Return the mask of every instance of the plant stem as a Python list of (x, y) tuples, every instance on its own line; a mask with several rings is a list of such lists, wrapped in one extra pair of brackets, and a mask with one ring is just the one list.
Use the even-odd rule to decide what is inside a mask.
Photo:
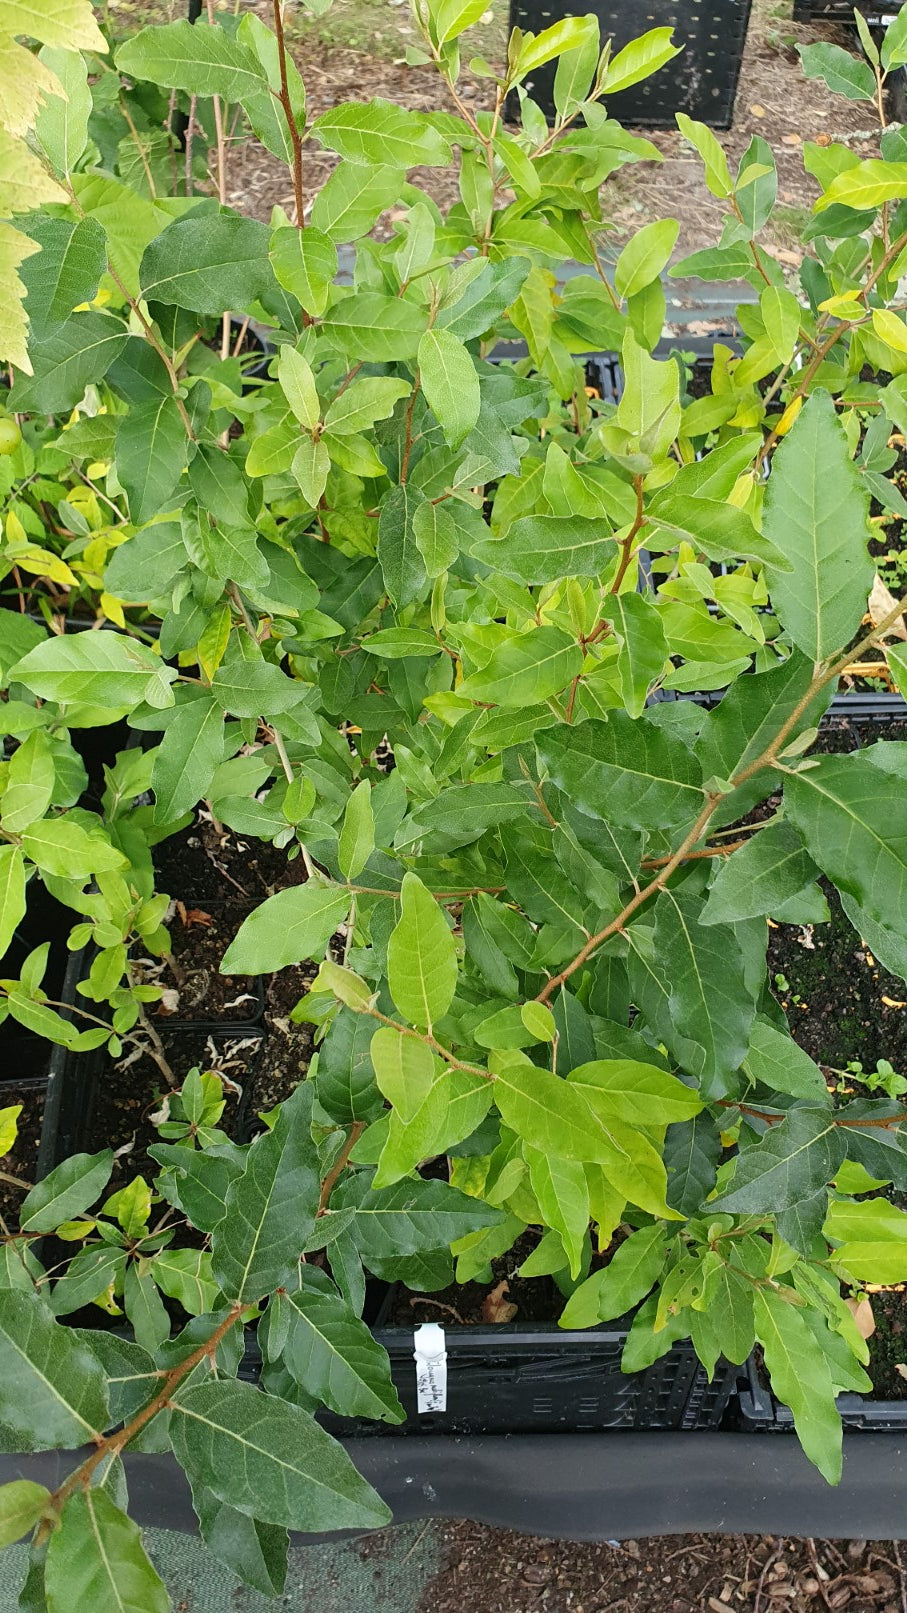
[(486, 1080), (496, 1080), (495, 1075), (487, 1069), (459, 1060), (453, 1052), (438, 1041), (431, 1032), (424, 1033), (403, 1025), (392, 1019), (370, 1004), (354, 1005), (348, 1003), (352, 1011), (372, 1018), (402, 1035), (418, 1040), (429, 1047), (452, 1067)]
[(304, 228), (304, 198), (302, 164), (302, 143), (293, 112), (289, 89), (287, 57), (284, 32), (281, 0), (273, 0), (274, 29), (277, 42), (281, 87), (278, 98), (283, 109), (292, 151), (292, 171), (295, 201), (296, 223), (301, 232)]
[(207, 1339), (182, 1361), (161, 1375), (163, 1379), (162, 1387), (146, 1405), (116, 1433), (98, 1438), (96, 1449), (80, 1466), (73, 1470), (52, 1495), (53, 1509), (59, 1514), (72, 1492), (86, 1485), (95, 1469), (106, 1457), (118, 1455), (168, 1402), (181, 1382), (206, 1358), (214, 1359), (217, 1347), (235, 1325), (246, 1307), (235, 1301), (228, 1314)]
[[(692, 852), (724, 795), (706, 795), (703, 809), (679, 848), (669, 857), (654, 879), (636, 892), (620, 913), (596, 934), (590, 937), (571, 962), (546, 983), (535, 999), (545, 1003), (605, 941), (625, 928), (627, 922), (642, 905), (662, 888), (670, 877)], [(848, 661), (879, 638), (907, 609), (906, 594), (855, 648), (844, 652), (814, 677), (808, 689), (760, 756), (734, 776), (731, 782), (736, 787), (764, 768), (774, 765), (785, 740), (819, 692), (839, 674)]]
[(405, 419), (405, 440), (400, 473), (400, 486), (405, 485), (407, 478), (413, 442), (413, 421), (416, 399), (421, 387), (421, 377), (417, 371), (412, 392), (407, 407)]
[(327, 1211), (333, 1189), (349, 1161), (350, 1155), (359, 1137), (366, 1128), (366, 1121), (355, 1121), (352, 1125), (349, 1135), (333, 1165), (325, 1177), (322, 1186), (317, 1216), (322, 1217)]
[(4, 1171), (0, 1171), (0, 1180), (6, 1183), (29, 1192), (34, 1184), (30, 1183), (15, 1175)]

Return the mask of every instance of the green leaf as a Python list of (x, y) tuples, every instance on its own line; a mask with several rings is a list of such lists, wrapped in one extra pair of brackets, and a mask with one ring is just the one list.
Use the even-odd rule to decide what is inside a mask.
[(611, 622), (619, 645), (617, 661), (622, 697), (628, 714), (632, 717), (640, 716), (643, 712), (651, 685), (663, 674), (668, 658), (668, 648), (661, 617), (654, 603), (641, 594), (634, 592), (613, 596), (604, 609), (605, 618)]
[(153, 1145), (149, 1151), (153, 1159), (163, 1167), (163, 1175), (157, 1178), (156, 1188), (168, 1201), (184, 1211), (193, 1226), (203, 1232), (212, 1232), (226, 1212), (227, 1193), (231, 1184), (243, 1171), (243, 1156), (234, 1151), (232, 1145), (201, 1150), (182, 1146)]
[(703, 1112), (692, 1119), (667, 1127), (663, 1152), (667, 1175), (667, 1200), (671, 1207), (687, 1216), (695, 1215), (703, 1205), (715, 1185), (721, 1146), (719, 1129), (709, 1113)]
[(376, 1418), (393, 1423), (403, 1422), (405, 1416), (391, 1377), (387, 1352), (323, 1274), (315, 1268), (303, 1268), (301, 1288), (280, 1297), (281, 1318), (288, 1321), (287, 1335), (279, 1353), (284, 1364), (308, 1397), (343, 1416)]
[(337, 252), (334, 243), (320, 230), (308, 225), (303, 231), (285, 226), (275, 230), (271, 236), (269, 256), (275, 277), (283, 288), (295, 296), (304, 310), (315, 317), (320, 317), (326, 310), (332, 283), (337, 272)]
[(413, 302), (376, 291), (361, 291), (344, 296), (331, 307), (322, 324), (322, 332), (346, 355), (354, 360), (385, 362), (412, 359), (416, 357), (426, 325), (426, 311)]
[[(348, 244), (367, 234), (384, 211), (398, 203), (405, 178), (400, 168), (388, 166), (371, 167), (365, 170), (358, 164), (341, 162), (318, 191), (312, 206), (311, 224), (323, 238)], [(424, 328), (424, 318), (419, 327)]]
[(370, 784), (363, 779), (352, 793), (347, 804), (338, 842), (338, 864), (344, 879), (351, 880), (361, 872), (375, 848), (375, 826)]
[(161, 658), (134, 639), (108, 631), (88, 632), (49, 637), (36, 646), (18, 662), (10, 675), (42, 699), (111, 708), (111, 722), (117, 713), (146, 702), (160, 709), (174, 702), (168, 686), (176, 676), (175, 670), (162, 663)]
[(457, 295), (461, 282), (456, 279), (458, 271), (454, 269), (448, 288), (448, 297), (439, 312), (437, 323), (465, 342), (482, 336), (489, 331), (517, 298), (532, 266), (526, 258), (514, 257), (502, 262), (487, 260), (477, 273), (471, 264), (462, 265), (466, 277), (459, 295)]
[(702, 1103), (697, 1093), (674, 1076), (655, 1066), (627, 1059), (603, 1059), (585, 1063), (569, 1071), (568, 1082), (585, 1088), (595, 1088), (595, 1111), (631, 1124), (657, 1128), (691, 1118), (702, 1110)]
[[(733, 189), (727, 158), (720, 143), (710, 128), (706, 124), (693, 120), (685, 113), (677, 113), (676, 120), (681, 133), (698, 151), (704, 162), (706, 184), (711, 193), (720, 199), (730, 196)], [(753, 264), (749, 253), (745, 253), (746, 264), (740, 273), (744, 275)], [(685, 265), (680, 265), (671, 273), (681, 273)]]
[(400, 608), (415, 601), (427, 587), (427, 572), (416, 538), (414, 524), (415, 516), (425, 504), (425, 497), (419, 490), (408, 485), (395, 486), (382, 501), (378, 524), (377, 552), (386, 589), (393, 603)]
[(320, 1048), (316, 1086), (319, 1102), (334, 1121), (346, 1124), (362, 1120), (370, 1122), (383, 1112), (384, 1106), (375, 1082), (369, 1049), (375, 1023), (368, 1018), (342, 1008), (331, 1025)]
[(214, 1381), (181, 1391), (172, 1402), (171, 1430), (174, 1451), (194, 1487), (200, 1484), (227, 1505), (258, 1520), (300, 1531), (377, 1528), (390, 1521), (390, 1511), (352, 1465), (341, 1446), (304, 1411), (245, 1383)]
[(282, 390), (297, 420), (309, 431), (313, 431), (321, 419), (321, 410), (314, 375), (306, 358), (289, 344), (284, 344), (279, 351), (277, 362), (277, 377)]
[(700, 767), (686, 740), (649, 720), (645, 714), (635, 720), (617, 710), (605, 720), (592, 719), (574, 727), (562, 725), (539, 734), (536, 744), (540, 761), (552, 780), (582, 812), (620, 826), (651, 828), (677, 827), (693, 822), (703, 804)]
[[(760, 757), (790, 717), (798, 716), (788, 735), (788, 743), (812, 725), (817, 725), (832, 696), (828, 686), (801, 712), (800, 703), (812, 683), (813, 664), (796, 650), (788, 660), (766, 672), (737, 679), (715, 710), (708, 714), (695, 746), (704, 778), (732, 779)], [(778, 781), (778, 773), (767, 767), (728, 797), (713, 820), (714, 826), (739, 820), (751, 806), (771, 793)]]
[(402, 1015), (414, 1025), (429, 1027), (446, 1013), (453, 998), (457, 981), (457, 963), (455, 943), (441, 908), (416, 875), (407, 872), (404, 876), (401, 891), (401, 916), (389, 939), (387, 959), (388, 985), (395, 1004)]
[(737, 558), (751, 559), (775, 566), (780, 574), (792, 568), (781, 550), (759, 533), (747, 512), (703, 495), (689, 496), (670, 488), (656, 495), (650, 506), (652, 548), (660, 549), (672, 546), (664, 543), (665, 534), (675, 543), (688, 543), (714, 560)]
[(371, 1057), (378, 1085), (383, 1095), (399, 1114), (404, 1123), (413, 1120), (429, 1094), (435, 1077), (435, 1061), (431, 1050), (425, 1043), (388, 1027), (382, 1027), (375, 1031), (370, 1048)]
[(189, 466), (189, 483), (201, 509), (206, 511), (223, 526), (243, 528), (249, 524), (248, 490), (242, 470), (236, 460), (220, 448), (214, 448), (200, 444)]
[(126, 867), (127, 859), (110, 842), (98, 825), (97, 833), (90, 833), (79, 823), (69, 818), (41, 819), (21, 834), (22, 851), (46, 873), (62, 878), (83, 878), (87, 875)]
[(38, 1523), (51, 1497), (45, 1486), (26, 1480), (15, 1480), (0, 1486), (0, 1548), (4, 1548), (18, 1540)]
[(62, 88), (62, 94), (49, 95), (40, 107), (34, 125), (34, 135), (56, 173), (68, 176), (84, 152), (88, 139), (88, 129), (92, 106), (92, 96), (88, 84), (88, 65), (78, 50), (45, 45), (39, 53), (39, 59), (54, 75)]
[(244, 1172), (228, 1188), (225, 1219), (215, 1228), (212, 1239), (212, 1273), (228, 1298), (253, 1303), (289, 1280), (300, 1252), (313, 1227), (319, 1203), (320, 1183), (316, 1151), (311, 1135), (313, 1089), (302, 1082), (282, 1105), (273, 1128), (257, 1137), (247, 1152)]
[(855, 1202), (844, 1200), (831, 1202), (823, 1230), (826, 1236), (839, 1245), (834, 1252), (835, 1264), (841, 1266), (856, 1281), (884, 1284), (898, 1284), (907, 1280), (907, 1214), (881, 1197)]
[(145, 1552), (139, 1527), (116, 1506), (104, 1489), (98, 1487), (77, 1489), (67, 1501), (58, 1527), (50, 1535), (44, 1576), (48, 1613), (66, 1613), (76, 1606), (90, 1607), (93, 1613), (168, 1613), (171, 1606), (168, 1592)]
[(845, 1146), (842, 1134), (827, 1106), (803, 1107), (791, 1109), (780, 1122), (771, 1126), (759, 1142), (740, 1151), (729, 1187), (711, 1202), (713, 1208), (747, 1214), (754, 1211), (770, 1213), (788, 1209), (812, 1198), (826, 1188), (844, 1158)]
[(123, 1286), (123, 1304), (137, 1342), (146, 1352), (155, 1353), (170, 1335), (171, 1320), (162, 1300), (149, 1263), (140, 1260), (130, 1262), (126, 1270)]
[(513, 522), (503, 537), (486, 539), (472, 545), (470, 551), (474, 557), (493, 570), (533, 586), (554, 583), (565, 577), (598, 577), (615, 558), (616, 545), (603, 520), (572, 516), (535, 515), (520, 518)]
[(902, 937), (907, 936), (907, 804), (903, 780), (873, 764), (870, 750), (843, 756), (822, 756), (785, 782), (785, 808), (819, 865), (847, 897), (851, 897), (871, 919)]
[(27, 312), (33, 330), (44, 330), (69, 317), (76, 305), (94, 299), (107, 262), (106, 237), (101, 224), (92, 217), (76, 221), (39, 214), (29, 220), (29, 237), (43, 249), (27, 260), (20, 273), (27, 290)]
[(625, 298), (633, 296), (658, 278), (670, 259), (678, 238), (679, 226), (674, 219), (663, 219), (647, 224), (630, 239), (621, 251), (616, 264), (614, 282), (618, 295)]
[(186, 463), (188, 448), (186, 433), (175, 397), (168, 396), (131, 409), (120, 421), (117, 433), (116, 452), (117, 475), (128, 497), (130, 513), (134, 523), (142, 524), (166, 508)]
[(442, 45), (456, 38), (468, 28), (478, 22), (483, 13), (480, 7), (480, 0), (436, 0), (430, 13), (433, 30), (438, 44)]
[(226, 310), (243, 310), (274, 289), (274, 279), (268, 256), (270, 233), (263, 223), (234, 214), (204, 214), (178, 219), (161, 232), (144, 251), (140, 267), (140, 284), (145, 299), (189, 309), (199, 314), (220, 315)]
[(789, 898), (796, 895), (816, 878), (817, 869), (798, 832), (790, 823), (780, 820), (753, 835), (729, 858), (721, 860), (700, 920), (704, 924), (731, 923), (754, 916), (773, 913)]
[(633, 40), (610, 61), (605, 82), (606, 94), (613, 94), (631, 87), (652, 75), (679, 53), (679, 48), (672, 44), (673, 29), (669, 27), (652, 29)]
[(788, 1034), (766, 1020), (757, 1016), (753, 1023), (749, 1048), (743, 1068), (748, 1076), (765, 1087), (773, 1096), (780, 1092), (814, 1103), (830, 1104), (831, 1100), (822, 1071)]
[(125, 346), (128, 332), (120, 319), (99, 311), (78, 312), (32, 337), (28, 348), (34, 374), (18, 376), (9, 398), (10, 408), (50, 414), (72, 409), (80, 402), (88, 385), (101, 380)]
[(128, 76), (151, 81), (163, 87), (182, 90), (185, 94), (206, 97), (217, 95), (229, 103), (260, 95), (268, 87), (261, 65), (254, 53), (220, 26), (210, 26), (202, 20), (196, 25), (182, 19), (176, 22), (146, 27), (120, 45), (116, 55), (117, 68)]
[(118, 1287), (122, 1284), (126, 1265), (126, 1252), (118, 1246), (103, 1245), (83, 1248), (70, 1260), (67, 1271), (55, 1282), (50, 1302), (54, 1315), (60, 1317), (93, 1303), (114, 1285)]
[(563, 690), (582, 671), (583, 655), (578, 644), (562, 629), (552, 626), (541, 626), (508, 638), (496, 648), (482, 669), (473, 673), (459, 685), (458, 693), (472, 700), (509, 707), (524, 706), (543, 701)]
[(0, 848), (0, 959), (4, 956), (26, 910), (26, 900), (25, 865), (21, 850), (16, 846), (7, 845)]
[(774, 609), (796, 645), (814, 661), (829, 657), (846, 645), (860, 626), (874, 574), (874, 563), (867, 553), (869, 496), (852, 461), (846, 435), (830, 396), (819, 391), (810, 398), (775, 454), (766, 490), (764, 532), (793, 568), (790, 573), (770, 568), (769, 579)]
[(315, 119), (310, 130), (323, 146), (350, 161), (371, 167), (384, 163), (405, 170), (414, 166), (445, 167), (451, 160), (451, 148), (425, 114), (408, 110), (380, 98), (364, 103), (350, 101), (339, 103)]
[(787, 364), (793, 356), (799, 335), (801, 309), (796, 297), (787, 289), (768, 285), (760, 295), (760, 306), (767, 335), (774, 347), (776, 357), (781, 364)]
[(338, 925), (348, 914), (350, 902), (349, 893), (335, 886), (319, 884), (312, 881), (304, 885), (285, 889), (266, 899), (243, 923), (222, 961), (221, 973), (256, 974), (272, 973), (290, 964), (319, 958)]
[(876, 83), (875, 76), (869, 64), (841, 46), (823, 41), (815, 44), (798, 46), (804, 73), (808, 79), (821, 78), (831, 90), (855, 101), (874, 101), (876, 96)]
[(769, 1289), (759, 1289), (753, 1292), (756, 1336), (763, 1349), (773, 1391), (793, 1412), (796, 1430), (805, 1453), (830, 1483), (839, 1483), (842, 1467), (842, 1432), (828, 1359), (800, 1310)]
[(376, 1262), (436, 1251), (447, 1251), (454, 1241), (483, 1227), (497, 1225), (503, 1219), (502, 1212), (491, 1205), (466, 1195), (442, 1180), (410, 1178), (380, 1190), (372, 1187), (372, 1172), (363, 1170), (345, 1175), (334, 1190), (327, 1215), (322, 1220), (329, 1223), (335, 1213), (346, 1220), (349, 1210), (356, 1211), (349, 1227), (365, 1265), (374, 1270)]
[(286, 675), (278, 666), (266, 661), (246, 661), (237, 659), (220, 666), (211, 683), (211, 692), (221, 703), (224, 709), (239, 717), (259, 717), (265, 714), (270, 718), (300, 707), (305, 698), (305, 686)]
[(9, 761), (6, 776), (6, 787), (1, 798), (3, 831), (14, 834), (23, 830), (42, 816), (50, 805), (54, 792), (56, 778), (52, 745), (47, 735), (37, 728), (19, 746)]
[(199, 1530), (208, 1550), (246, 1584), (270, 1598), (279, 1597), (285, 1588), (289, 1537), (284, 1527), (258, 1521), (221, 1502), (207, 1487), (196, 1481), (192, 1487), (193, 1502), (199, 1521)]
[(453, 448), (458, 448), (473, 429), (479, 417), (481, 402), (478, 376), (473, 359), (461, 341), (449, 330), (432, 328), (422, 333), (418, 346), (418, 362), (423, 392), (429, 405), (442, 427), (446, 441)]
[(423, 657), (442, 653), (442, 646), (437, 637), (426, 629), (410, 628), (392, 628), (380, 630), (363, 639), (360, 647), (367, 652), (388, 661), (412, 657)]
[[(195, 1316), (201, 1315), (213, 1309), (218, 1299), (218, 1289), (211, 1275), (211, 1255), (200, 1249), (165, 1249), (155, 1256), (150, 1273), (161, 1292), (178, 1302), (188, 1314)], [(266, 1258), (262, 1251), (257, 1251), (260, 1259)]]
[(706, 1087), (721, 1095), (728, 1079), (740, 1066), (749, 1046), (750, 1030), (755, 1012), (755, 1001), (746, 976), (746, 957), (734, 925), (702, 926), (700, 899), (683, 890), (665, 889), (659, 893), (655, 906), (654, 954), (667, 989), (666, 1011), (669, 1023), (659, 1025), (660, 1035), (682, 1057), (674, 1039), (678, 1036), (695, 1045), (687, 1050), (684, 1067), (696, 1074)]
[(398, 834), (396, 844), (401, 845), (404, 832), (420, 840), (428, 833), (441, 833), (449, 844), (467, 845), (490, 828), (526, 818), (534, 809), (535, 798), (529, 786), (507, 782), (496, 784), (480, 784), (456, 785), (445, 789), (433, 800), (420, 805)]
[(544, 1154), (586, 1162), (611, 1160), (614, 1152), (613, 1142), (604, 1133), (587, 1101), (585, 1088), (566, 1082), (557, 1076), (528, 1062), (512, 1062), (496, 1070), (494, 1085), (494, 1101), (507, 1126), (532, 1147)]
[(65, 1221), (77, 1218), (97, 1201), (108, 1182), (113, 1168), (113, 1150), (106, 1149), (96, 1154), (81, 1153), (70, 1156), (39, 1182), (25, 1197), (20, 1208), (19, 1222), (22, 1232), (41, 1233), (52, 1232)]
[(408, 382), (389, 377), (369, 376), (353, 382), (336, 397), (325, 412), (325, 428), (338, 435), (349, 435), (367, 430), (377, 422), (391, 415), (397, 402), (410, 394), (411, 388)]
[(160, 823), (171, 823), (195, 806), (209, 791), (215, 771), (223, 759), (224, 743), (224, 719), (220, 703), (208, 697), (186, 703), (175, 711), (166, 728), (152, 766), (151, 785), (155, 794), (154, 821)]
[(871, 159), (839, 173), (814, 205), (814, 212), (819, 213), (834, 205), (846, 206), (858, 211), (878, 209), (886, 202), (907, 197), (907, 163)]
[(544, 1224), (558, 1232), (563, 1243), (571, 1276), (575, 1280), (580, 1274), (585, 1243), (590, 1217), (589, 1191), (584, 1166), (580, 1163), (551, 1156), (524, 1144), (524, 1153), (529, 1169), (530, 1185), (538, 1203)]
[(68, 1329), (58, 1324), (44, 1302), (34, 1293), (5, 1290), (0, 1291), (0, 1337), (3, 1347), (4, 1370), (0, 1382), (0, 1421), (27, 1438), (31, 1449), (74, 1448), (102, 1433), (109, 1423), (104, 1376), (98, 1363)]
[(666, 1235), (664, 1227), (657, 1224), (634, 1232), (618, 1246), (609, 1264), (590, 1277), (574, 1291), (560, 1317), (559, 1326), (563, 1328), (590, 1328), (602, 1321), (624, 1315), (644, 1299), (662, 1272), (666, 1253)]

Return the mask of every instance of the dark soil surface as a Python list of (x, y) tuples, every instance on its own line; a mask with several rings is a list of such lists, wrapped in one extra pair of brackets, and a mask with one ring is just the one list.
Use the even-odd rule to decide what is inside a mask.
[[(468, 1522), (452, 1522), (444, 1527), (445, 1564), (426, 1586), (418, 1613), (609, 1613), (781, 1613), (817, 1613), (823, 1609), (863, 1613), (901, 1613), (907, 1602), (907, 1587), (899, 1544), (889, 1541), (816, 1541), (757, 1536), (677, 1536), (617, 1542), (579, 1543), (537, 1539)], [(371, 1559), (382, 1551), (379, 1535), (362, 1548)]]
[(172, 964), (154, 971), (149, 977), (165, 988), (166, 996), (152, 1009), (155, 1020), (162, 1019), (243, 1022), (256, 1020), (261, 1013), (262, 995), (259, 980), (250, 977), (234, 975), (224, 976), (219, 971), (223, 956), (252, 905), (240, 899), (235, 903), (210, 902), (206, 908), (190, 906), (180, 899), (175, 905), (168, 923), (172, 942)]
[[(769, 932), (768, 965), (774, 991), (785, 1010), (794, 1039), (825, 1071), (830, 1084), (840, 1084), (843, 1096), (870, 1094), (857, 1074), (838, 1075), (853, 1061), (859, 1061), (867, 1073), (875, 1071), (879, 1059), (888, 1061), (898, 1073), (907, 1073), (907, 983), (883, 969), (846, 919), (834, 887), (822, 880), (831, 911), (830, 923), (812, 926), (772, 925)], [(874, 1383), (874, 1399), (907, 1399), (907, 1382), (895, 1368), (907, 1359), (907, 1293), (900, 1287), (870, 1294), (877, 1330), (871, 1339), (869, 1371)], [(907, 740), (907, 723), (894, 721), (860, 723), (836, 717), (823, 725), (815, 750), (830, 753), (849, 752), (880, 740)]]
[(870, 1293), (870, 1300), (877, 1329), (869, 1342), (871, 1359), (868, 1369), (874, 1382), (874, 1398), (880, 1400), (902, 1400), (907, 1398), (907, 1382), (898, 1368), (907, 1366), (907, 1295), (902, 1284), (893, 1289)]
[(257, 904), (266, 896), (279, 889), (304, 882), (306, 875), (301, 859), (289, 860), (286, 851), (260, 840), (245, 840), (228, 830), (216, 828), (207, 814), (202, 814), (196, 824), (160, 844), (154, 854), (157, 888), (189, 907), (219, 900), (233, 903), (239, 898), (250, 904)]
[[(0, 1159), (0, 1170), (18, 1177), (31, 1185), (34, 1181), (45, 1102), (45, 1091), (32, 1085), (16, 1086), (12, 1081), (0, 1084), (0, 1109), (22, 1104), (22, 1112), (18, 1119), (18, 1132), (15, 1144), (10, 1153)], [(9, 1226), (18, 1225), (18, 1213), (25, 1191), (0, 1179), (0, 1217)]]
[(493, 1281), (489, 1284), (474, 1282), (463, 1284), (455, 1283), (433, 1295), (412, 1294), (400, 1285), (394, 1292), (386, 1325), (407, 1327), (426, 1322), (448, 1319), (455, 1324), (484, 1326), (512, 1322), (554, 1321), (563, 1309), (564, 1301), (551, 1277), (525, 1279), (519, 1276), (518, 1269), (538, 1242), (536, 1234), (522, 1234), (508, 1254), (492, 1260)]
[[(774, 988), (786, 1011), (794, 1038), (819, 1065), (840, 1069), (858, 1059), (866, 1070), (874, 1070), (879, 1059), (886, 1059), (898, 1070), (907, 1071), (907, 984), (883, 969), (860, 939), (844, 915), (837, 895), (827, 881), (824, 886), (832, 914), (830, 923), (813, 926), (771, 926), (767, 959), (770, 976), (782, 976), (788, 986), (775, 979)], [(907, 740), (907, 723), (881, 721), (866, 724), (835, 718), (824, 726), (815, 750), (833, 753), (847, 752), (880, 740)]]
[[(169, 1087), (152, 1058), (144, 1056), (130, 1063), (126, 1058), (104, 1070), (90, 1104), (90, 1112), (83, 1146), (89, 1153), (109, 1146), (118, 1151), (133, 1145), (115, 1164), (111, 1192), (138, 1173), (149, 1179), (159, 1168), (146, 1154), (147, 1147), (162, 1140), (150, 1117), (160, 1106)], [(225, 1083), (227, 1106), (219, 1126), (229, 1135), (239, 1137), (244, 1105), (243, 1099), (261, 1040), (257, 1036), (217, 1037), (162, 1028), (160, 1035), (164, 1053), (178, 1085), (193, 1067), (217, 1071), (242, 1090), (242, 1095)]]

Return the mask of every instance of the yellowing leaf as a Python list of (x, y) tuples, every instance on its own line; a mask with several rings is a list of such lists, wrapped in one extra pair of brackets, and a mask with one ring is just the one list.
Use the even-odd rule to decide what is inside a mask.
[(16, 554), (16, 563), (22, 570), (35, 575), (45, 577), (64, 586), (77, 586), (77, 580), (70, 568), (61, 558), (36, 545), (29, 545), (27, 549)]
[(0, 0), (0, 33), (30, 36), (44, 44), (57, 45), (72, 49), (83, 49), (107, 53), (107, 43), (95, 20), (90, 0)]
[(18, 1132), (18, 1119), (22, 1111), (23, 1105), (19, 1104), (0, 1109), (0, 1157), (4, 1156), (9, 1153), (15, 1143)]
[(32, 373), (26, 345), (28, 322), (24, 307), (25, 288), (17, 272), (19, 265), (39, 249), (37, 244), (7, 223), (0, 222), (0, 359), (11, 363), (28, 374)]
[(62, 85), (50, 68), (35, 55), (10, 37), (0, 35), (0, 124), (12, 135), (22, 136), (34, 126), (40, 108), (49, 96), (65, 96)]
[(887, 345), (896, 351), (903, 353), (907, 352), (907, 323), (890, 309), (872, 309), (872, 322), (876, 335)]
[(0, 216), (30, 212), (45, 203), (66, 202), (68, 198), (62, 187), (48, 175), (41, 162), (29, 151), (28, 147), (5, 129), (0, 128)]

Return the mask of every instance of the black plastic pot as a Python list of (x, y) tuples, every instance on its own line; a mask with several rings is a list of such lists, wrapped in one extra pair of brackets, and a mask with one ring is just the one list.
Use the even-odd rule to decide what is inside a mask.
[(445, 1326), (446, 1372), (446, 1409), (419, 1413), (413, 1328), (382, 1325), (379, 1319), (372, 1332), (389, 1354), (393, 1380), (407, 1415), (404, 1425), (360, 1423), (354, 1427), (345, 1419), (325, 1417), (326, 1426), (343, 1433), (421, 1436), (427, 1434), (484, 1435), (598, 1432), (609, 1429), (662, 1430), (716, 1429), (721, 1425), (740, 1370), (720, 1361), (711, 1385), (689, 1341), (674, 1345), (667, 1355), (643, 1372), (626, 1374), (619, 1365), (630, 1321), (607, 1324), (593, 1330), (566, 1332), (552, 1322), (482, 1326)]
[[(649, 0), (643, 9), (632, 0), (596, 0), (590, 8), (599, 18), (602, 43), (611, 38), (613, 55), (643, 32), (656, 27), (671, 27), (683, 53), (651, 78), (608, 98), (608, 113), (624, 124), (674, 128), (676, 113), (683, 112), (715, 128), (730, 128), (752, 0)], [(582, 8), (556, 0), (511, 0), (509, 25), (538, 33), (563, 17), (579, 13)], [(526, 87), (550, 119), (554, 116), (553, 95), (554, 63), (529, 76)]]
[[(740, 1389), (737, 1405), (741, 1426), (748, 1431), (760, 1433), (794, 1434), (794, 1425), (791, 1411), (776, 1400), (769, 1389), (760, 1380), (752, 1358), (745, 1367), (746, 1378)], [(837, 1406), (846, 1430), (897, 1432), (907, 1437), (907, 1401), (877, 1401), (858, 1393), (844, 1393), (837, 1398)]]

